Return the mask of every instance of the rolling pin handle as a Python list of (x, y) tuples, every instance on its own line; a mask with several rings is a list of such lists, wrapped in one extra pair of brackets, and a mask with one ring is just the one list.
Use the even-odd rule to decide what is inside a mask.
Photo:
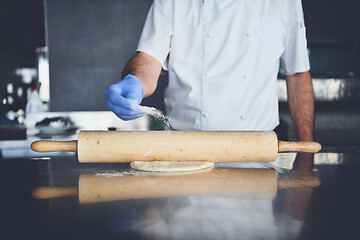
[(40, 141), (36, 141), (31, 144), (31, 148), (33, 151), (40, 152), (55, 152), (60, 151), (77, 152), (77, 142), (76, 140), (72, 141), (54, 141), (42, 140), (38, 140)]
[(76, 196), (78, 192), (78, 187), (76, 186), (71, 186), (67, 187), (44, 187), (36, 188), (33, 192), (32, 194), (35, 199), (49, 199), (61, 197)]
[(279, 141), (278, 144), (278, 152), (297, 152), (314, 153), (318, 152), (321, 150), (321, 146), (319, 143), (315, 142), (293, 142), (283, 141)]

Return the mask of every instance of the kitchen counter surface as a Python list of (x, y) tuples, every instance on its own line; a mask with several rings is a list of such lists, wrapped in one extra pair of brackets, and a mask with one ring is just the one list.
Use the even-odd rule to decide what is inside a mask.
[(282, 153), (274, 163), (218, 163), (214, 169), (188, 174), (154, 174), (134, 171), (129, 168), (129, 164), (79, 164), (76, 155), (38, 156), (11, 158), (2, 157), (0, 162), (3, 176), (2, 206), (4, 210), (5, 233), (13, 239), (112, 239), (354, 239), (357, 234), (360, 196), (359, 188), (360, 182), (360, 152), (299, 154)]

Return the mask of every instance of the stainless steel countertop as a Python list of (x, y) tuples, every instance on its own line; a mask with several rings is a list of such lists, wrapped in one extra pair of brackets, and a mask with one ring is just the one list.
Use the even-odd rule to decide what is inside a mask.
[(2, 169), (6, 169), (3, 174), (6, 180), (5, 197), (5, 229), (13, 233), (14, 238), (23, 236), (50, 239), (206, 239), (327, 239), (351, 238), (356, 233), (360, 195), (358, 189), (360, 180), (359, 173), (360, 153), (316, 153), (313, 162), (311, 154), (303, 154), (281, 153), (275, 162), (267, 163), (219, 163), (213, 170), (186, 174), (154, 174), (135, 171), (130, 169), (128, 164), (80, 164), (75, 156), (44, 156), (48, 161), (37, 161), (39, 158), (4, 159), (0, 162)]

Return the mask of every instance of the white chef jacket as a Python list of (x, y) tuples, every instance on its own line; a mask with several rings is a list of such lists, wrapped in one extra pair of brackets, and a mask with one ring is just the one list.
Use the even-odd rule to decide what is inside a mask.
[[(264, 239), (275, 240), (279, 239), (278, 229), (274, 218), (271, 199), (252, 199), (225, 197), (193, 196), (188, 197), (189, 205), (179, 208), (178, 211), (169, 211), (165, 208), (161, 213), (162, 217), (152, 225), (144, 226), (144, 224), (138, 229), (146, 239), (172, 239), (176, 240), (185, 239), (212, 239), (216, 240), (223, 239), (231, 240), (236, 239), (254, 240), (259, 239)], [(178, 207), (175, 203), (174, 207)]]
[(169, 78), (169, 84), (165, 91), (165, 102), (167, 115), (171, 124), (175, 129), (186, 130), (258, 130), (262, 131), (273, 130), (279, 122), (276, 84), (280, 61), (287, 75), (308, 71), (310, 67), (308, 56), (304, 21), (301, 0), (155, 0), (148, 14), (138, 46), (137, 51), (145, 52), (159, 61), (168, 72)]

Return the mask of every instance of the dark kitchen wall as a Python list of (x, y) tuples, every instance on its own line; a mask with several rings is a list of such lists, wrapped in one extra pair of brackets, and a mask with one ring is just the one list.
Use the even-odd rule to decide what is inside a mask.
[[(9, 111), (17, 112), (20, 109), (24, 110), (26, 101), (22, 99), (16, 99), (17, 96), (13, 96), (15, 102), (11, 103), (8, 99), (9, 95), (6, 87), (10, 82), (14, 87), (15, 90), (22, 83), (20, 77), (14, 74), (16, 68), (36, 68), (37, 64), (36, 55), (36, 48), (45, 46), (44, 15), (43, 0), (1, 0), (0, 3), (0, 123), (5, 117), (5, 113)], [(23, 98), (26, 98), (26, 92), (24, 92)]]
[[(51, 111), (96, 110), (108, 110), (105, 102), (104, 89), (111, 84), (121, 80), (121, 73), (124, 66), (130, 57), (134, 55), (145, 20), (152, 1), (148, 0), (67, 0), (46, 0), (47, 30), (49, 53), (51, 88)], [(144, 105), (151, 105), (163, 109), (162, 90), (166, 83), (166, 76), (162, 76), (157, 94), (150, 98), (143, 101)]]
[(0, 71), (1, 83), (12, 77), (13, 71), (17, 68), (35, 68), (37, 63), (36, 60), (36, 48), (41, 47), (45, 45), (44, 22), (44, 17), (43, 0), (0, 0)]
[(350, 75), (360, 76), (360, 33), (359, 29), (360, 19), (360, 0), (302, 0), (307, 31), (308, 44), (311, 66), (311, 72), (313, 76), (324, 77), (334, 77)]
[(360, 0), (302, 0), (306, 25), (307, 25), (307, 35), (310, 42), (339, 42), (360, 41), (360, 31), (357, 29), (360, 22), (360, 17), (359, 13), (360, 7)]

